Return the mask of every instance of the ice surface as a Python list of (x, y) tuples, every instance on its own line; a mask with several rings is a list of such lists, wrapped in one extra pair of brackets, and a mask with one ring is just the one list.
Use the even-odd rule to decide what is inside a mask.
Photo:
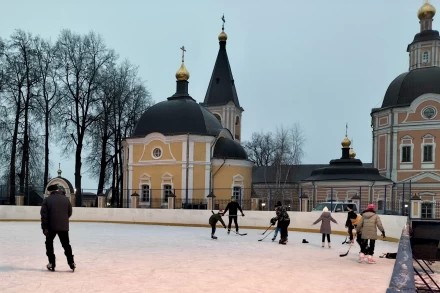
[[(397, 252), (398, 243), (377, 240), (375, 257), (378, 264), (359, 264), (357, 260), (358, 246), (353, 246), (347, 257), (339, 257), (340, 253), (346, 252), (349, 246), (342, 243), (346, 237), (332, 234), (332, 248), (321, 248), (321, 234), (289, 231), (289, 244), (283, 245), (271, 241), (272, 234), (261, 242), (263, 230), (246, 229), (240, 232), (249, 233), (245, 237), (234, 234), (227, 235), (224, 229), (219, 227), (216, 233), (218, 240), (210, 239), (210, 227), (185, 227), (71, 222), (70, 237), (77, 267), (74, 273), (69, 269), (58, 238), (54, 239), (57, 258), (56, 272), (46, 270), (47, 259), (45, 255), (44, 238), (38, 222), (0, 222), (0, 292), (122, 292), (290, 292), (369, 292), (385, 292), (391, 277), (394, 260), (379, 257), (382, 253)], [(304, 238), (310, 243), (301, 243)]]

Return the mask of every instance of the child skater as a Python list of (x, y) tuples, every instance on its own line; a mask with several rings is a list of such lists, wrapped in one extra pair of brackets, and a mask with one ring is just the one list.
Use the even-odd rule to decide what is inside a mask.
[(211, 236), (212, 239), (217, 239), (217, 236), (214, 235), (216, 230), (216, 225), (218, 221), (220, 221), (225, 229), (226, 229), (226, 226), (222, 218), (223, 212), (223, 210), (219, 210), (218, 213), (214, 214), (216, 213), (212, 212), (213, 214), (210, 216), (209, 221), (210, 226), (212, 231)]
[(365, 260), (370, 264), (375, 264), (376, 262), (373, 258), (375, 247), (375, 243), (378, 238), (377, 233), (378, 228), (381, 232), (383, 237), (385, 238), (385, 231), (382, 224), (380, 217), (376, 213), (374, 204), (368, 204), (367, 209), (362, 212), (362, 218), (359, 224), (357, 225), (356, 230), (359, 235), (360, 232), (362, 238), (361, 243), (361, 251), (359, 255), (359, 262), (361, 263)]
[(330, 221), (331, 221), (337, 224), (337, 221), (332, 217), (330, 212), (329, 212), (327, 207), (324, 207), (323, 211), (321, 215), (313, 224), (314, 225), (321, 221), (320, 233), (322, 233), (322, 247), (326, 246), (325, 245), (325, 238), (327, 238), (328, 246), (330, 249), (331, 247), (331, 239), (330, 241), (331, 228)]

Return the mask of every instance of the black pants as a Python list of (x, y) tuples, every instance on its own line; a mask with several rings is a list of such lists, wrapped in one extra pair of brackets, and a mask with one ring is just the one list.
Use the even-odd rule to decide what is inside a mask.
[(279, 222), (279, 226), (281, 230), (280, 229), (281, 239), (283, 241), (287, 240), (288, 236), (288, 227), (290, 223), (290, 220), (286, 220), (288, 221), (283, 221)]
[(361, 252), (365, 254), (365, 255), (369, 255), (373, 256), (375, 248), (375, 239), (362, 239), (361, 242)]
[(214, 225), (211, 225), (212, 231), (212, 235), (214, 235), (216, 231), (216, 224), (212, 224)]
[(69, 236), (69, 232), (67, 231), (49, 231), (46, 237), (46, 243), (45, 241), (46, 249), (46, 254), (50, 263), (55, 264), (55, 257), (53, 243), (55, 236), (58, 235), (66, 257), (69, 264), (74, 262), (73, 260), (72, 249), (70, 243)]
[(230, 231), (232, 222), (233, 220), (234, 222), (237, 233), (239, 229), (239, 228), (237, 220), (237, 215), (229, 215), (228, 231), (229, 229)]
[(325, 238), (327, 238), (327, 242), (330, 243), (331, 242), (330, 239), (330, 234), (328, 234), (322, 233), (322, 242), (325, 242)]

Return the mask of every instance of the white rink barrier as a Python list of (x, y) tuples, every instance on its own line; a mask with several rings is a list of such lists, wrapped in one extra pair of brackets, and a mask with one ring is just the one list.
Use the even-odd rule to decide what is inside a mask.
[[(174, 209), (144, 209), (122, 208), (96, 208), (74, 207), (71, 222), (101, 222), (135, 224), (170, 225), (195, 226), (208, 226), (209, 217), (213, 214), (210, 210)], [(40, 206), (20, 206), (0, 205), (0, 221), (40, 221)], [(270, 219), (275, 216), (275, 211), (256, 211), (244, 210), (244, 217), (239, 213), (238, 219), (240, 228), (253, 229), (267, 229), (270, 225)], [(312, 225), (313, 222), (320, 216), (320, 212), (288, 212), (291, 220), (289, 231), (319, 232), (320, 224)], [(387, 240), (391, 240), (398, 241), (407, 222), (408, 218), (404, 216), (386, 215), (380, 215), (386, 234)], [(332, 233), (337, 234), (347, 235), (347, 230), (345, 226), (347, 215), (346, 213), (332, 213), (338, 224), (332, 223)], [(227, 225), (228, 213), (223, 218)]]

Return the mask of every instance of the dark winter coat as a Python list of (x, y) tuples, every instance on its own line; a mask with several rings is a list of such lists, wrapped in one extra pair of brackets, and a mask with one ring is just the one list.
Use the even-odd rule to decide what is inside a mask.
[(353, 222), (356, 218), (357, 216), (356, 212), (355, 212), (351, 210), (347, 214), (347, 218), (345, 226), (349, 228), (353, 228), (354, 226)]
[(278, 226), (282, 225), (281, 224), (280, 222), (283, 222), (290, 221), (290, 218), (285, 207), (283, 206), (279, 206), (275, 208), (276, 216), (277, 217), (275, 217), (278, 222)]
[(209, 223), (211, 226), (215, 226), (219, 220), (222, 224), (224, 228), (226, 226), (222, 218), (222, 214), (220, 213), (215, 214), (211, 215), (209, 219)]
[(357, 232), (362, 234), (361, 235), (362, 239), (378, 239), (377, 233), (377, 229), (378, 229), (383, 233), (384, 233), (384, 229), (382, 225), (380, 217), (378, 216), (374, 210), (367, 210), (363, 212), (362, 213), (362, 220), (361, 220), (356, 228)]
[(331, 226), (330, 221), (337, 223), (337, 221), (332, 217), (330, 212), (326, 211), (323, 211), (321, 215), (313, 224), (314, 225), (321, 221), (320, 233), (325, 234), (331, 234)]
[(243, 215), (243, 212), (239, 204), (235, 201), (232, 201), (228, 203), (225, 209), (223, 214), (225, 214), (229, 209), (229, 215), (232, 216), (236, 216), (237, 214), (237, 210), (239, 210)]
[(53, 191), (49, 196), (44, 199), (41, 208), (40, 212), (41, 218), (41, 226), (44, 231), (46, 229), (52, 231), (69, 231), (69, 219), (72, 214), (72, 206), (69, 199), (65, 195), (62, 191)]

